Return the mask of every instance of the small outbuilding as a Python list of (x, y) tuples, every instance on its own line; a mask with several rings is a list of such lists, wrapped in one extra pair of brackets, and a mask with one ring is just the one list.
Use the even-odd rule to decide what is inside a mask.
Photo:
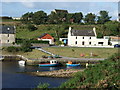
[(51, 34), (46, 33), (42, 34), (39, 38), (38, 36), (37, 40), (48, 41), (49, 41), (49, 44), (54, 44), (54, 38), (50, 35)]

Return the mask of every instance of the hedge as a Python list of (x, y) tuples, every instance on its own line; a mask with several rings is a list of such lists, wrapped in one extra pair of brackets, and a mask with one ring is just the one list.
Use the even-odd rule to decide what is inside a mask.
[[(49, 41), (36, 40), (30, 39), (31, 44), (32, 43), (36, 43), (45, 44), (49, 44)], [(23, 43), (24, 40), (27, 40), (25, 39), (16, 39), (16, 43), (19, 44)]]

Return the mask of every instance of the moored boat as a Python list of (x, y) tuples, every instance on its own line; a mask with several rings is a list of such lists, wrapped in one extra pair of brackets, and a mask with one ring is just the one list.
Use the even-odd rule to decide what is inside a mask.
[(68, 66), (80, 66), (80, 64), (74, 64), (70, 61), (67, 61), (69, 62), (65, 64)]
[(23, 65), (21, 66), (25, 65), (25, 61), (24, 60), (20, 60), (19, 62), (18, 60), (19, 65)]
[(47, 67), (58, 66), (60, 64), (55, 60), (50, 60), (50, 63), (40, 63), (39, 66), (43, 67)]
[(0, 61), (1, 61), (5, 58), (3, 56), (0, 56)]

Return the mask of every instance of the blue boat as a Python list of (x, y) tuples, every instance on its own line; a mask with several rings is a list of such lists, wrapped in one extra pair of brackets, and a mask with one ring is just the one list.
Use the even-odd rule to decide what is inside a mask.
[(74, 64), (70, 61), (67, 61), (69, 62), (65, 64), (68, 66), (80, 66), (80, 64)]
[(50, 60), (50, 63), (40, 63), (39, 66), (44, 67), (49, 67), (58, 66), (60, 64), (55, 60)]
[(68, 63), (65, 65), (70, 66), (80, 66), (80, 64), (68, 64)]

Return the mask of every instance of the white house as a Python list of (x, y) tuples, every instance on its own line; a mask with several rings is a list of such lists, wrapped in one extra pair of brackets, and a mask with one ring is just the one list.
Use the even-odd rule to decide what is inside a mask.
[(11, 43), (15, 42), (15, 27), (13, 26), (0, 25), (0, 44), (13, 44)]
[(81, 47), (85, 47), (100, 46), (108, 46), (108, 40), (110, 39), (106, 38), (106, 36), (103, 38), (97, 38), (96, 31), (94, 27), (93, 30), (75, 30), (70, 27), (69, 26), (68, 39), (68, 46), (74, 46)]

